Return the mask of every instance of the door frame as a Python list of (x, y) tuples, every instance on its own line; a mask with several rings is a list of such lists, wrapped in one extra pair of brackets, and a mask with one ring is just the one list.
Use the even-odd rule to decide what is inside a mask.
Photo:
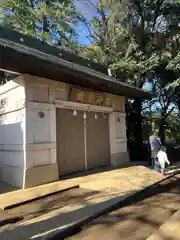
[[(88, 112), (88, 111), (95, 112), (108, 113), (109, 115), (113, 113), (113, 108), (111, 107), (100, 106), (87, 104), (73, 102), (71, 101), (55, 100), (55, 107), (58, 108), (67, 109), (78, 110)], [(86, 133), (87, 135), (86, 123), (86, 119), (84, 119), (84, 135), (85, 153), (85, 171), (88, 170), (87, 152), (87, 140)], [(111, 147), (111, 139), (110, 135), (111, 131), (111, 125), (110, 116), (109, 119), (109, 142)], [(110, 153), (111, 155), (111, 151), (110, 149)]]

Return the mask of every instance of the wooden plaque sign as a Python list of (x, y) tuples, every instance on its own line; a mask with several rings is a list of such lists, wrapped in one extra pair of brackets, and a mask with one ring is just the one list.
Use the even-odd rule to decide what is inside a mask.
[(88, 104), (94, 105), (105, 106), (111, 107), (112, 105), (112, 101), (110, 97), (106, 96), (106, 94), (104, 93), (100, 93), (88, 91), (79, 89), (73, 88), (70, 95), (69, 100), (74, 102), (78, 102)]

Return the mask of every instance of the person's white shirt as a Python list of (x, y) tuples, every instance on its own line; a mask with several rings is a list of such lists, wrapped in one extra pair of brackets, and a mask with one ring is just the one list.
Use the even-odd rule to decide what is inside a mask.
[(165, 168), (165, 164), (166, 162), (169, 166), (170, 163), (167, 156), (166, 152), (162, 150), (159, 150), (158, 154), (157, 152), (157, 157), (158, 161), (161, 166), (161, 168)]

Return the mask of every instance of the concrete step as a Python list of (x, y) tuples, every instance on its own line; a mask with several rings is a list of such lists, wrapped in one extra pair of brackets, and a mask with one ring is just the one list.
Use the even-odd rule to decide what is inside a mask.
[(173, 214), (161, 227), (150, 236), (147, 240), (179, 240), (180, 238), (180, 210), (179, 210)]
[(0, 208), (4, 210), (8, 209), (28, 203), (32, 202), (32, 201), (40, 199), (54, 194), (69, 190), (75, 188), (79, 188), (79, 185), (66, 182), (62, 182), (58, 181), (59, 182), (55, 182), (47, 184), (26, 189), (22, 189), (11, 192), (0, 194)]

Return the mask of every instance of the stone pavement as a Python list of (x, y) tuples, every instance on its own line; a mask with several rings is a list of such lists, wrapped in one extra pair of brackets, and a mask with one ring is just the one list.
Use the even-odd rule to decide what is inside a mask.
[[(96, 190), (98, 194), (93, 194), (93, 196), (89, 196), (77, 202), (54, 210), (44, 214), (38, 217), (17, 224), (9, 229), (1, 232), (0, 235), (0, 239), (2, 240), (6, 239), (11, 240), (22, 239), (44, 239), (45, 237), (49, 237), (66, 229), (89, 219), (100, 212), (110, 207), (136, 192), (141, 190), (150, 185), (159, 181), (163, 179), (161, 175), (153, 171), (149, 168), (141, 165), (132, 165), (132, 164), (124, 168), (111, 170), (106, 169), (106, 171), (92, 174), (92, 172), (88, 172), (89, 175), (79, 176), (75, 175), (73, 179), (62, 180), (63, 183), (72, 184), (79, 184), (81, 188)], [(175, 166), (172, 170), (173, 171), (177, 170), (178, 167)]]

